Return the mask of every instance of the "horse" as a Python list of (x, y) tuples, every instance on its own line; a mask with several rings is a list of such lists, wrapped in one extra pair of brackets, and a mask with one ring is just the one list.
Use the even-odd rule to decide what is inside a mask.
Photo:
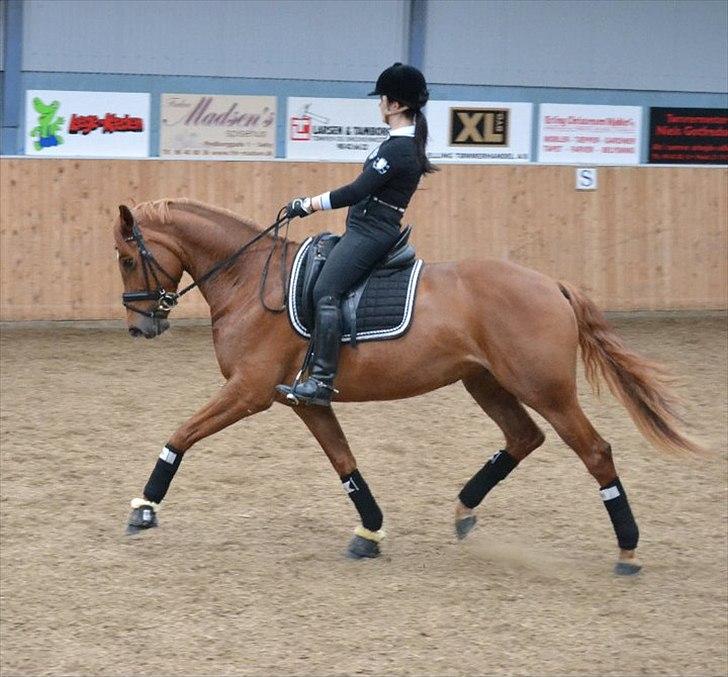
[[(652, 446), (663, 451), (687, 454), (702, 450), (682, 432), (676, 401), (662, 367), (629, 350), (588, 295), (573, 285), (508, 261), (465, 261), (425, 264), (420, 279), (411, 329), (401, 338), (343, 347), (333, 403), (399, 399), (417, 396), (459, 381), (504, 434), (505, 444), (466, 484), (455, 503), (455, 532), (465, 539), (477, 520), (475, 509), (493, 487), (546, 440), (525, 406), (538, 412), (578, 456), (597, 483), (617, 537), (616, 573), (631, 575), (642, 569), (636, 555), (638, 529), (617, 474), (610, 444), (595, 430), (579, 404), (576, 385), (577, 355), (580, 347), (587, 380), (597, 391), (602, 378)], [(228, 210), (186, 198), (147, 201), (131, 207), (122, 204), (112, 230), (123, 284), (127, 327), (131, 336), (153, 338), (166, 331), (182, 274), (187, 271), (209, 305), (215, 354), (226, 383), (205, 406), (174, 430), (160, 457), (175, 467), (158, 460), (167, 488), (183, 454), (199, 441), (276, 403), (290, 406), (315, 437), (342, 481), (360, 471), (332, 407), (293, 406), (274, 386), (294, 380), (307, 352), (307, 342), (294, 332), (284, 312), (287, 279), (296, 247), (280, 236), (279, 221), (266, 231)], [(362, 507), (353, 499), (362, 519), (347, 549), (350, 557), (377, 557), (384, 531), (367, 527)], [(155, 504), (145, 492), (145, 499), (134, 499), (130, 532), (157, 525)], [(372, 495), (369, 509), (379, 511)], [(280, 268), (281, 276), (267, 274)]]

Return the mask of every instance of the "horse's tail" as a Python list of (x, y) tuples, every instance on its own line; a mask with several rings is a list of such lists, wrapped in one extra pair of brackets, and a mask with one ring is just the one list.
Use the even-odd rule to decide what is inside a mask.
[(559, 282), (560, 289), (571, 305), (577, 320), (579, 339), (587, 379), (598, 394), (600, 374), (606, 381), (612, 394), (623, 404), (638, 428), (647, 439), (657, 447), (667, 452), (704, 454), (705, 450), (684, 436), (678, 428), (684, 423), (676, 411), (677, 400), (668, 388), (668, 377), (661, 366), (644, 358), (627, 348), (596, 305), (579, 289), (565, 282)]

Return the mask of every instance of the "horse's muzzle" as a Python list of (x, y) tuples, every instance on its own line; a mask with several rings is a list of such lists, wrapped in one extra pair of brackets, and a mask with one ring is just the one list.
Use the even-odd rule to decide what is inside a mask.
[(138, 338), (142, 336), (148, 339), (154, 338), (160, 335), (168, 329), (169, 329), (170, 324), (168, 320), (160, 318), (156, 318), (152, 321), (142, 323), (142, 326), (131, 326), (128, 330), (130, 335), (134, 338)]

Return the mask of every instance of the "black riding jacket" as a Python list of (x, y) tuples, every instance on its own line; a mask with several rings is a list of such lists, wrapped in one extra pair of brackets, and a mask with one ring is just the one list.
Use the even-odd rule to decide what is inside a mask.
[(363, 169), (359, 177), (349, 184), (330, 192), (330, 204), (332, 209), (351, 206), (347, 217), (347, 227), (359, 230), (367, 230), (385, 225), (399, 228), (402, 215), (416, 189), (423, 172), (417, 156), (415, 141), (412, 136), (396, 135), (387, 139), (364, 162)]

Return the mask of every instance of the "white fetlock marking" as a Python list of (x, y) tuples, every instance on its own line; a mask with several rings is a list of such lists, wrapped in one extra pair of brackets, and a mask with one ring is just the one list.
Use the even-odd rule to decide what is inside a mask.
[(382, 541), (386, 536), (386, 532), (382, 529), (376, 531), (372, 531), (367, 529), (360, 525), (361, 526), (356, 527), (354, 531), (355, 535), (359, 536), (368, 540), (378, 543)]
[(131, 500), (131, 505), (132, 509), (139, 508), (143, 506), (151, 506), (155, 513), (159, 511), (160, 505), (147, 499), (141, 498), (135, 498)]

